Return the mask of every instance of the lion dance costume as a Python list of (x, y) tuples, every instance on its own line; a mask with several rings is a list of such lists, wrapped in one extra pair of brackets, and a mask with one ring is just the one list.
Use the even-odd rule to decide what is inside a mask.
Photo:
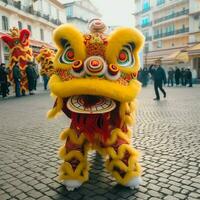
[(54, 73), (53, 64), (53, 60), (55, 56), (54, 51), (44, 46), (42, 46), (39, 53), (36, 58), (36, 61), (41, 65), (40, 74), (40, 75), (44, 76), (42, 75), (47, 75), (49, 77)]
[[(10, 28), (10, 34), (8, 35), (4, 35), (2, 36), (2, 40), (8, 45), (9, 49), (10, 56), (9, 58), (9, 62), (8, 66), (11, 72), (16, 61), (18, 63), (21, 73), (22, 77), (20, 82), (21, 86), (21, 91), (27, 91), (28, 89), (28, 81), (26, 75), (26, 66), (28, 61), (32, 61), (32, 50), (29, 46), (30, 42), (29, 38), (30, 36), (30, 32), (28, 29), (24, 29), (20, 30), (15, 27), (14, 26), (11, 30)], [(11, 82), (13, 80), (12, 73), (9, 74)]]
[(140, 89), (140, 83), (136, 80), (139, 67), (139, 51), (143, 45), (144, 37), (138, 30), (129, 28), (118, 28), (109, 35), (103, 34), (106, 28), (104, 23), (98, 19), (91, 21), (89, 25), (90, 33), (84, 35), (71, 25), (66, 24), (58, 27), (54, 32), (54, 40), (58, 48), (54, 62), (55, 74), (51, 76), (49, 84), (50, 89), (56, 100), (53, 108), (48, 114), (49, 119), (53, 117), (62, 110), (71, 120), (71, 126), (61, 133), (60, 139), (65, 141), (59, 152), (59, 156), (64, 161), (61, 166), (59, 172), (59, 178), (64, 181), (65, 186), (69, 190), (79, 187), (82, 183), (88, 180), (88, 168), (87, 153), (91, 148), (96, 150), (101, 154), (105, 156), (107, 169), (118, 183), (131, 188), (138, 187), (140, 180), (141, 168), (138, 162), (138, 151), (131, 146), (131, 131), (130, 126), (133, 125), (135, 118), (135, 99)]

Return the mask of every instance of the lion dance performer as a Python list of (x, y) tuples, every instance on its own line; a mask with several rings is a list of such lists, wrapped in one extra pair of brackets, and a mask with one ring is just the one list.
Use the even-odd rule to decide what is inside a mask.
[[(32, 50), (29, 46), (30, 42), (29, 39), (30, 35), (30, 31), (28, 29), (24, 29), (20, 30), (15, 27), (14, 26), (11, 30), (10, 28), (10, 34), (2, 36), (2, 40), (8, 45), (10, 53), (9, 62), (8, 67), (9, 65), (10, 72), (11, 72), (16, 61), (17, 62), (18, 62), (22, 77), (20, 83), (21, 86), (20, 86), (22, 93), (26, 93), (24, 92), (28, 90), (28, 81), (26, 75), (26, 70), (27, 62), (32, 60)], [(11, 82), (13, 80), (12, 73), (11, 73), (10, 74), (10, 78)]]
[(44, 46), (42, 46), (38, 55), (36, 58), (36, 60), (40, 65), (41, 67), (40, 72), (41, 76), (47, 75), (49, 77), (54, 73), (53, 64), (53, 60), (55, 56), (55, 55), (54, 51)]
[(61, 140), (65, 141), (59, 152), (60, 158), (64, 161), (61, 166), (59, 172), (59, 177), (64, 183), (68, 191), (78, 187), (83, 183), (88, 180), (88, 168), (87, 153), (91, 148), (96, 150), (101, 154), (105, 156), (107, 169), (119, 184), (132, 188), (138, 187), (141, 181), (141, 168), (138, 162), (138, 151), (131, 146), (131, 131), (130, 126), (133, 125), (135, 118), (135, 99), (140, 89), (140, 83), (136, 80), (139, 67), (139, 52), (144, 42), (144, 37), (138, 30), (129, 28), (118, 28), (109, 35), (104, 34), (106, 27), (104, 23), (98, 19), (94, 19), (89, 24), (90, 33), (84, 35), (71, 25), (66, 24), (58, 27), (54, 32), (54, 40), (58, 48), (54, 61), (55, 73), (50, 79), (49, 86), (52, 94), (56, 96), (56, 100), (53, 108), (48, 114), (49, 118), (54, 117), (58, 112), (62, 111), (71, 119), (71, 123), (70, 127), (63, 131), (60, 136)]

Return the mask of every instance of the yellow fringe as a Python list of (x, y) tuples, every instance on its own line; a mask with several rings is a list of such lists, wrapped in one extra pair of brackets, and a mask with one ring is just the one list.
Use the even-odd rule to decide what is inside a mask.
[(62, 98), (58, 97), (57, 98), (57, 103), (55, 107), (50, 110), (47, 114), (47, 118), (49, 119), (53, 118), (62, 110), (63, 102)]
[(106, 140), (106, 145), (110, 145), (109, 146), (115, 143), (118, 138), (118, 137), (124, 140), (128, 143), (130, 143), (130, 139), (126, 133), (122, 132), (122, 130), (118, 128), (117, 128), (113, 130), (112, 130), (110, 138), (108, 138), (107, 142)]
[(113, 147), (110, 147), (106, 148), (106, 150), (109, 156), (113, 159), (119, 159), (119, 160), (123, 158), (124, 157), (126, 152), (128, 152), (130, 155), (130, 157), (134, 157), (136, 162), (139, 155), (138, 151), (132, 147), (128, 144), (122, 144), (118, 149), (118, 151), (116, 152)]
[(85, 139), (85, 137), (83, 133), (82, 132), (80, 136), (77, 135), (73, 129), (69, 128), (67, 129), (65, 129), (60, 135), (60, 139), (63, 140), (67, 140), (67, 138), (75, 144), (83, 145), (82, 144), (84, 143)]

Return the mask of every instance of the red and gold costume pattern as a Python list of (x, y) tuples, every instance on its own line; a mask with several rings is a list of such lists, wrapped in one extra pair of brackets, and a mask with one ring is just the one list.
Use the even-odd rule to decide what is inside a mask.
[(42, 46), (39, 53), (36, 58), (36, 61), (40, 64), (41, 68), (40, 71), (40, 75), (47, 75), (49, 78), (54, 72), (53, 64), (53, 60), (55, 56), (55, 55), (54, 51), (44, 46)]
[(15, 27), (14, 26), (11, 30), (10, 28), (10, 34), (7, 34), (2, 36), (2, 40), (8, 45), (10, 54), (8, 66), (10, 70), (10, 79), (13, 80), (12, 73), (12, 69), (16, 61), (17, 61), (21, 72), (22, 77), (20, 82), (21, 86), (20, 89), (26, 91), (28, 88), (28, 82), (26, 76), (26, 66), (28, 61), (32, 61), (33, 57), (32, 56), (32, 49), (28, 46), (30, 45), (30, 41), (29, 38), (31, 33), (30, 32), (28, 29), (24, 29), (20, 30)]
[(106, 168), (116, 180), (118, 183), (131, 188), (137, 187), (140, 183), (141, 168), (138, 162), (138, 151), (131, 146), (131, 139), (132, 131), (131, 127), (135, 122), (135, 109), (136, 111), (135, 99), (140, 89), (140, 84), (136, 79), (140, 63), (138, 54), (144, 43), (144, 37), (138, 30), (129, 28), (119, 28), (108, 35), (104, 33), (106, 26), (100, 19), (93, 19), (89, 25), (90, 33), (84, 35), (77, 29), (71, 25), (65, 24), (57, 28), (54, 32), (54, 40), (58, 48), (54, 61), (55, 74), (51, 76), (49, 83), (50, 89), (53, 95), (57, 97), (53, 108), (48, 114), (49, 118), (54, 117), (58, 112), (63, 111), (71, 120), (71, 126), (61, 133), (60, 138), (64, 143), (59, 152), (59, 156), (64, 161), (60, 168), (59, 178), (63, 180), (68, 190), (72, 190), (78, 187), (84, 182), (88, 180), (89, 174), (89, 165), (87, 159), (87, 154), (90, 149), (94, 149), (104, 156), (106, 160)]

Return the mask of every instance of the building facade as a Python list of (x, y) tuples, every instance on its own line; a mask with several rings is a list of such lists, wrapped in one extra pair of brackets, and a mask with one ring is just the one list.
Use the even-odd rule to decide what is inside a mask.
[(190, 0), (189, 7), (190, 12), (189, 15), (189, 22), (190, 26), (189, 39), (189, 45), (191, 46), (188, 50), (188, 54), (191, 59), (192, 65), (194, 69), (195, 69), (197, 73), (197, 77), (200, 78), (200, 0)]
[(140, 29), (143, 33), (146, 39), (145, 43), (144, 52), (144, 64), (149, 65), (155, 62), (156, 59), (161, 59), (166, 66), (174, 65), (184, 67), (191, 67), (193, 64), (193, 58), (189, 57), (185, 54), (185, 59), (180, 60), (175, 58), (183, 56), (184, 52), (189, 50), (188, 49), (192, 46), (200, 42), (200, 19), (199, 15), (200, 11), (200, 0), (135, 0), (136, 11), (134, 13), (136, 23), (136, 27)]
[[(8, 32), (10, 28), (15, 27), (20, 29), (27, 28), (31, 31), (31, 45), (34, 53), (38, 52), (41, 46), (44, 45), (50, 48), (55, 48), (52, 42), (52, 33), (55, 28), (59, 25), (66, 22), (66, 17), (64, 7), (59, 1), (55, 0), (23, 0), (19, 1), (9, 0), (0, 0), (0, 36)], [(0, 41), (0, 62), (7, 62), (9, 54), (8, 49), (1, 39)]]
[(67, 20), (68, 23), (71, 23), (75, 25), (80, 31), (85, 33), (86, 32), (88, 31), (88, 22), (92, 19), (101, 17), (101, 15), (96, 7), (92, 4), (90, 0), (68, 0), (66, 4), (64, 4)]

